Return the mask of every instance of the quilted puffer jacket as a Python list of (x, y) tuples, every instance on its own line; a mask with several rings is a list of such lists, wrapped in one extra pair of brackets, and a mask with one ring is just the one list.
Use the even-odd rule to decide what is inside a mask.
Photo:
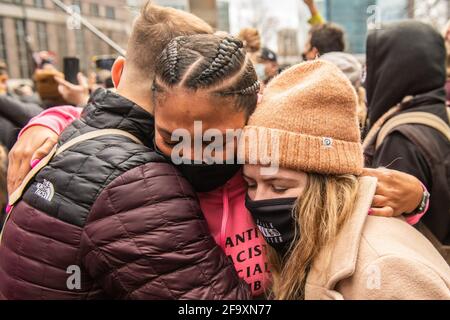
[(52, 159), (50, 163), (39, 172), (13, 210), (5, 226), (0, 247), (0, 297), (7, 299), (248, 299), (251, 295), (247, 284), (238, 278), (233, 266), (211, 236), (192, 188), (175, 168), (153, 151), (154, 119), (151, 115), (127, 99), (109, 91), (99, 90), (92, 97), (81, 118), (68, 127), (61, 136), (60, 145), (82, 134), (98, 129), (112, 128), (127, 131), (142, 141), (144, 147), (125, 137), (115, 135), (99, 137), (78, 144)]

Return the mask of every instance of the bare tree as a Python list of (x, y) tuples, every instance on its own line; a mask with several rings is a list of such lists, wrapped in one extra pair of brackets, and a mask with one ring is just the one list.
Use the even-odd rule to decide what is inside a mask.
[(450, 0), (424, 0), (416, 1), (408, 0), (408, 11), (413, 11), (413, 18), (427, 22), (440, 30), (446, 23), (450, 16)]

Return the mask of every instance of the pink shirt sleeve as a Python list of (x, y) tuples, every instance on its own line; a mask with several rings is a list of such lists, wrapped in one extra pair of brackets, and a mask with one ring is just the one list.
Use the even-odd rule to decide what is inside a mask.
[[(410, 217), (407, 217), (405, 221), (411, 225), (413, 225), (417, 224), (426, 213), (428, 211), (430, 202), (430, 198), (428, 198), (424, 211)], [(424, 191), (427, 191), (427, 188), (422, 184)]]
[(35, 126), (42, 126), (46, 127), (50, 129), (59, 135), (64, 131), (64, 129), (81, 116), (82, 108), (79, 108), (71, 106), (62, 106), (50, 108), (44, 111), (37, 116), (31, 119), (29, 123), (20, 131), (19, 138), (28, 128)]

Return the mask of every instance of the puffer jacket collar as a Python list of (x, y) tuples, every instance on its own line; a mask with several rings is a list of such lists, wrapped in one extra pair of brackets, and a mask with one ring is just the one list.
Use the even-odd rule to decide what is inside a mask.
[(154, 135), (154, 116), (133, 102), (122, 96), (110, 90), (100, 89), (94, 92), (89, 101), (82, 114), (82, 119), (90, 126), (99, 129), (104, 129), (111, 128), (123, 130), (132, 134), (144, 143), (149, 148), (154, 149), (154, 145), (153, 141)]

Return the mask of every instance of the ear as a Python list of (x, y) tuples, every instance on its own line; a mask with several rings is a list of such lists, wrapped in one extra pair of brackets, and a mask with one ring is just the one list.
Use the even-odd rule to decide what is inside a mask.
[(311, 50), (311, 52), (314, 56), (315, 58), (313, 59), (318, 59), (320, 57), (320, 53), (318, 49), (315, 47), (314, 46)]
[(114, 86), (117, 90), (117, 88), (119, 85), (122, 74), (126, 60), (124, 57), (120, 56), (119, 56), (114, 63), (111, 70), (111, 75)]

